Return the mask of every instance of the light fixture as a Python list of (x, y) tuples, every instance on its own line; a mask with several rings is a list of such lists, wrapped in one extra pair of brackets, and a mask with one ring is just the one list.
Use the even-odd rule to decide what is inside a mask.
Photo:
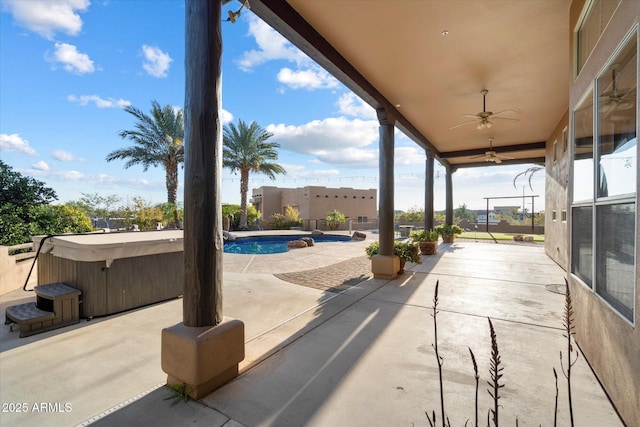
[(447, 36), (449, 33), (449, 31), (445, 30), (443, 30), (442, 33), (443, 36)]

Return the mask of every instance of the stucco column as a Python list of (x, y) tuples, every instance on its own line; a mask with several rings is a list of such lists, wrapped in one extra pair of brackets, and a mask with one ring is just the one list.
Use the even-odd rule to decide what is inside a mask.
[(452, 178), (452, 174), (456, 171), (450, 166), (445, 166), (446, 172), (446, 225), (453, 225), (453, 211)]
[(396, 277), (399, 270), (399, 258), (394, 255), (394, 132), (395, 119), (389, 115), (385, 109), (378, 109), (377, 114), (380, 125), (379, 130), (379, 203), (378, 207), (379, 223), (379, 236), (380, 248), (379, 255), (372, 257), (372, 270), (374, 277), (391, 279)]
[(426, 230), (434, 229), (434, 156), (430, 150), (426, 150), (425, 173), (425, 199), (424, 203), (425, 207), (424, 214), (424, 226)]

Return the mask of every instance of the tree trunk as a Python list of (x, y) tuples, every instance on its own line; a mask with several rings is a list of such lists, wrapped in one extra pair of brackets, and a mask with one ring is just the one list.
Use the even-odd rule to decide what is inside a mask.
[(168, 203), (176, 204), (177, 202), (178, 173), (178, 168), (176, 164), (166, 166), (166, 177), (167, 199)]
[(217, 326), (222, 320), (222, 258), (223, 252), (221, 194), (222, 138), (220, 114), (221, 104), (221, 67), (222, 47), (221, 24), (221, 0), (186, 0), (185, 100), (185, 171), (184, 214), (184, 255), (185, 277), (183, 304), (183, 324), (188, 327)]
[(248, 230), (247, 217), (247, 198), (249, 182), (249, 169), (242, 169), (241, 172), (240, 186), (241, 196), (241, 212), (239, 224), (239, 230)]

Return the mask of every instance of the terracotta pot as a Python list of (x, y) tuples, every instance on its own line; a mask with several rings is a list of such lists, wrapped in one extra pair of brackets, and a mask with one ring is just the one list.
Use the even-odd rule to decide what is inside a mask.
[(418, 242), (419, 247), (422, 255), (432, 255), (436, 254), (438, 242)]
[(448, 236), (442, 236), (443, 238), (443, 243), (454, 243), (455, 235), (452, 235)]

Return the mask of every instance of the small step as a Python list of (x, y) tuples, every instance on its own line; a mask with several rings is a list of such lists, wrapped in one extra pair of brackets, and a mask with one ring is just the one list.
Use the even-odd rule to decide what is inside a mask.
[(35, 302), (26, 303), (7, 307), (6, 312), (6, 317), (19, 324), (27, 322), (40, 322), (55, 318), (55, 313), (39, 309)]

